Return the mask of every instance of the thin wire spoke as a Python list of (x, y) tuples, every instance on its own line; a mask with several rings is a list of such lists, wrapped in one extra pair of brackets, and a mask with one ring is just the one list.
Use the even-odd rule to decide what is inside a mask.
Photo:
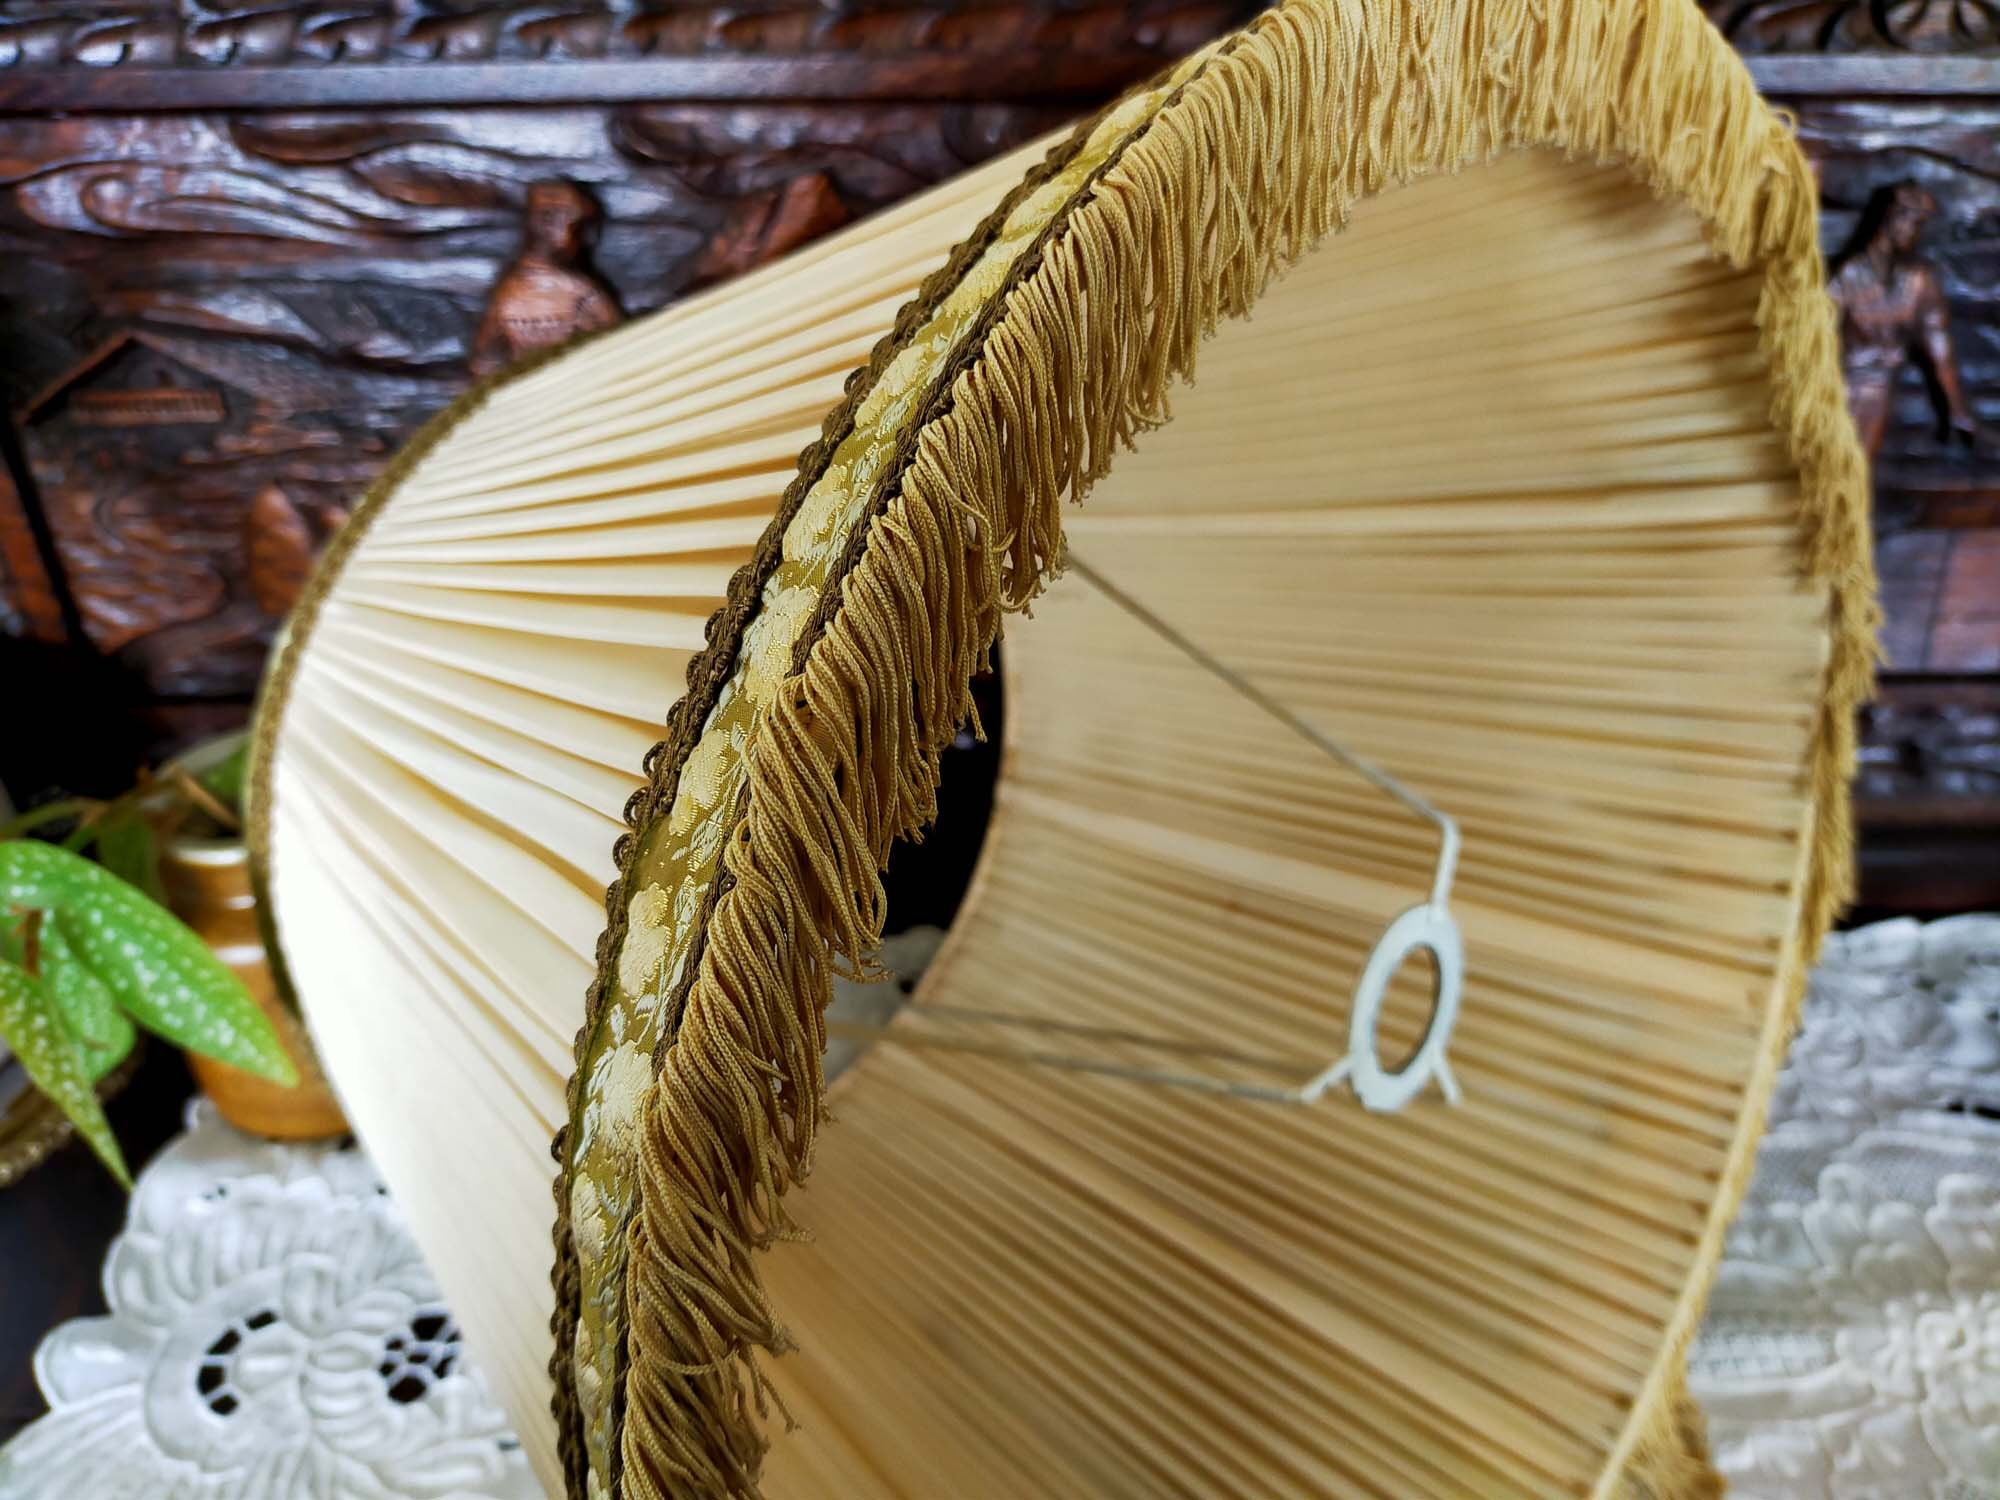
[[(1353, 1071), (1353, 1059), (1344, 1055), (1298, 1084), (1266, 1084), (1125, 1063), (1073, 1053), (925, 1033), (914, 1023), (1016, 1027), (1205, 1059), (1280, 1070), (1287, 1062), (1202, 1048), (1199, 1044), (1086, 1025), (946, 1005), (926, 1006), (907, 1011), (902, 1021), (886, 1026), (828, 1019), (827, 1035), (847, 1040), (888, 1041), (913, 1048), (962, 1052), (1008, 1062), (1261, 1101), (1298, 1105), (1313, 1103)], [(1440, 830), (1440, 845), (1429, 902), (1443, 911), (1457, 862), (1459, 836), (1456, 821), (1391, 773), (1337, 741), (1213, 655), (1073, 553), (1066, 564), (1113, 603), (1260, 710)], [(1458, 1090), (1441, 1057), (1433, 1064), (1448, 1097), (1456, 1102)]]

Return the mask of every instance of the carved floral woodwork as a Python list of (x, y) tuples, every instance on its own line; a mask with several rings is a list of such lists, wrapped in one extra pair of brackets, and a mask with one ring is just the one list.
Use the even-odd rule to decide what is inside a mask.
[(1217, 32), (1219, 14), (1247, 8), (1198, 3), (1022, 3), (829, 5), (813, 3), (683, 4), (484, 4), (397, 3), (185, 6), (166, 0), (92, 4), (61, 0), (5, 0), (0, 5), (0, 66), (250, 66), (262, 64), (361, 64), (764, 55), (903, 57), (928, 53), (1181, 55)]
[(1858, 52), (1888, 50), (1930, 54), (1961, 53), (2000, 47), (2000, 4), (1993, 0), (1702, 0), (1703, 9), (1739, 50), (1749, 54)]

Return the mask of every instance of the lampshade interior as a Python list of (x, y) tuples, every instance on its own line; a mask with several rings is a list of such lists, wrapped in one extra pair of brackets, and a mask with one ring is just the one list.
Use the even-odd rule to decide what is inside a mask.
[[(1307, 1110), (1065, 1072), (919, 1045), (879, 1044), (834, 1086), (835, 1124), (803, 1209), (815, 1241), (776, 1252), (771, 1289), (801, 1348), (774, 1368), (802, 1428), (774, 1450), (773, 1495), (1315, 1495), (1546, 1500), (1599, 1486), (1682, 1301), (1737, 1130), (1795, 908), (1806, 747), (1822, 661), (1826, 600), (1797, 581), (1796, 481), (1772, 426), (1755, 322), (1759, 281), (1710, 257), (1692, 220), (1619, 171), (1528, 153), (1381, 196), (1205, 348), (1196, 384), (1068, 521), (1076, 556), (1223, 662), (1456, 815), (1466, 841), (1453, 903), (1467, 938), (1468, 988), (1451, 1055), (1466, 1101), (1370, 1115), (1339, 1094)], [(1173, 1039), (1173, 1065), (1241, 1074), (1236, 1057), (1273, 1058), (1304, 1078), (1345, 1050), (1349, 993), (1385, 922), (1428, 892), (1436, 830), (1289, 731), (1076, 576), (1007, 633), (1004, 764), (981, 874), (915, 1004), (950, 1009), (948, 1029), (905, 1015), (905, 1032), (1158, 1065), (1159, 1053), (1105, 1035)], [(1407, 964), (1380, 1045), (1393, 1067), (1426, 1024), (1428, 974)]]

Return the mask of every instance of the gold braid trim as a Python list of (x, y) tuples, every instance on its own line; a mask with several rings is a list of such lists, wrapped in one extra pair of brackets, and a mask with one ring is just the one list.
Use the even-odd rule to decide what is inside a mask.
[(1122, 446), (1166, 419), (1168, 388), (1191, 375), (1201, 339), (1383, 185), (1479, 162), (1515, 146), (1552, 146), (1626, 167), (1700, 216), (1717, 255), (1764, 275), (1758, 322), (1772, 384), (1771, 418), (1800, 474), (1803, 570), (1829, 594), (1830, 649), (1807, 769), (1814, 795), (1797, 880), (1798, 916), (1767, 1011), (1763, 1053), (1688, 1286), (1598, 1495), (1693, 1500), (1718, 1491), (1681, 1370), (1726, 1226), (1747, 1179), (1771, 1083), (1811, 956), (1848, 891), (1853, 711), (1871, 683), (1876, 615), (1867, 538), (1865, 468), (1842, 401), (1832, 315), (1816, 240), (1813, 180), (1783, 123), (1759, 100), (1744, 68), (1687, 0), (1286, 0), (1215, 57), (1053, 222), (925, 415), (792, 677), (746, 748), (747, 786), (694, 979), (643, 1111), (641, 1207), (630, 1234), (621, 1486), (626, 1498), (757, 1495), (765, 1386), (755, 1356), (786, 1341), (762, 1289), (756, 1251), (791, 1230), (780, 1197), (809, 1170), (822, 1089), (817, 1040), (836, 960), (860, 966), (880, 933), (880, 870), (892, 843), (931, 816), (938, 755), (970, 710), (967, 686), (1010, 610), (1024, 607), (1062, 564), (1061, 499), (1084, 494)]

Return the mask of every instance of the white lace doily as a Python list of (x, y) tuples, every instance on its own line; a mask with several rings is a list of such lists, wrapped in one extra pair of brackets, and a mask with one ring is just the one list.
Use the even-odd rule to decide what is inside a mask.
[[(1733, 1500), (2000, 1500), (2000, 1118), (2000, 1056), (2000, 917), (1887, 923), (1834, 938), (1813, 984), (1802, 1030), (1781, 1078), (1755, 1180), (1733, 1232), (1691, 1372)], [(458, 1342), (456, 1330), (395, 1208), (359, 1151), (252, 1142), (197, 1103), (186, 1131), (141, 1173), (127, 1225), (104, 1268), (110, 1316), (63, 1324), (39, 1348), (34, 1370), (52, 1409), (0, 1452), (0, 1495), (7, 1500), (540, 1500), (524, 1459)]]
[(140, 1173), (124, 1231), (108, 1253), (103, 1283), (111, 1315), (63, 1323), (37, 1349), (34, 1372), (51, 1409), (0, 1451), (0, 1495), (7, 1500), (540, 1500), (540, 1492), (500, 1410), (464, 1360), (455, 1327), (401, 1217), (360, 1151), (256, 1142), (225, 1125), (205, 1101), (189, 1107), (188, 1128)]
[(1732, 1500), (2000, 1500), (2000, 917), (1974, 916), (1932, 923), (1888, 922), (1833, 937), (1815, 975), (1800, 1031), (1781, 1076), (1753, 1182), (1733, 1229), (1690, 1372)]

